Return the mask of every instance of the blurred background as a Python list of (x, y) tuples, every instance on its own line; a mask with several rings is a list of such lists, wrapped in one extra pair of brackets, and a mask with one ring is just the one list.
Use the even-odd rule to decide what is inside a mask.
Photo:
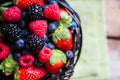
[(71, 80), (120, 80), (120, 0), (68, 0), (68, 1), (73, 8), (77, 11), (80, 16), (82, 24), (83, 38), (83, 45), (82, 50), (81, 57), (76, 67), (75, 68), (75, 72)]
[(106, 12), (105, 16), (106, 20), (105, 19), (107, 30), (107, 34), (108, 38), (107, 41), (109, 49), (109, 53), (107, 54), (109, 54), (110, 66), (110, 71), (111, 73), (110, 78), (111, 76), (110, 80), (120, 80), (120, 0), (105, 0), (105, 6)]

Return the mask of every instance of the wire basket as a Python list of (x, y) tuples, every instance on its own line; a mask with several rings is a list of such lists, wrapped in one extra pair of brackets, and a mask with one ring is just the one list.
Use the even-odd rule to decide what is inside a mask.
[[(60, 70), (58, 74), (52, 75), (48, 73), (42, 80), (69, 80), (73, 74), (74, 72), (74, 68), (76, 65), (80, 57), (82, 45), (82, 35), (81, 22), (79, 16), (76, 12), (76, 11), (72, 9), (68, 3), (64, 0), (57, 0), (59, 5), (67, 10), (72, 17), (73, 19), (77, 24), (77, 25), (76, 29), (72, 32), (73, 38), (73, 47), (72, 51), (74, 52), (74, 57), (71, 59), (67, 60), (67, 62), (65, 66)], [(0, 79), (1, 80), (14, 80), (13, 77), (9, 77), (9, 76), (6, 77), (2, 72), (1, 70), (0, 72), (0, 76), (1, 74)]]
[(74, 54), (74, 58), (68, 60), (64, 68), (62, 68), (58, 74), (54, 75), (47, 75), (44, 80), (69, 80), (71, 76), (72, 76), (74, 72), (74, 68), (78, 61), (80, 57), (82, 45), (82, 37), (81, 22), (79, 16), (76, 12), (76, 11), (72, 9), (68, 3), (64, 0), (58, 0), (59, 5), (66, 9), (75, 21), (77, 24), (77, 28), (74, 30), (73, 35), (73, 45), (74, 43), (73, 47), (73, 51), (75, 55)]

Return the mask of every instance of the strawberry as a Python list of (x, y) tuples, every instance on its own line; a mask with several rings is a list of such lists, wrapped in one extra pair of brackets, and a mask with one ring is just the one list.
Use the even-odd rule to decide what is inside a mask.
[(10, 54), (6, 59), (1, 62), (0, 67), (0, 71), (1, 69), (4, 74), (5, 72), (5, 75), (10, 76), (13, 74), (14, 70), (16, 67), (17, 65), (18, 67), (18, 63), (14, 60), (12, 55)]
[(55, 49), (51, 51), (53, 52), (52, 53), (53, 55), (51, 57), (49, 62), (45, 63), (46, 69), (47, 69), (49, 73), (54, 74), (58, 73), (60, 69), (64, 66), (66, 62), (66, 56), (65, 55), (62, 51)]
[(18, 7), (14, 6), (12, 7), (11, 7), (7, 9), (4, 11), (3, 11), (2, 15), (3, 19), (4, 19), (9, 22), (16, 22), (20, 20), (21, 16), (21, 11)]
[(47, 28), (47, 22), (44, 20), (35, 20), (37, 21), (30, 22), (29, 27), (29, 28), (31, 31), (32, 32), (38, 36), (42, 38), (45, 36)]
[(61, 8), (60, 9), (60, 16), (65, 15), (67, 17), (71, 16), (70, 15), (65, 9)]
[(45, 65), (49, 73), (54, 74), (58, 73), (60, 68), (62, 68), (64, 65), (63, 61), (60, 59), (54, 64), (52, 66), (49, 62), (45, 63)]
[(72, 48), (72, 34), (69, 29), (62, 28), (60, 25), (59, 27), (55, 32), (52, 37), (53, 39), (53, 41), (56, 47), (64, 51), (71, 50)]
[(60, 8), (60, 18), (61, 18), (60, 22), (64, 24), (68, 23), (70, 27), (70, 25), (72, 20), (72, 18), (66, 9)]
[(33, 66), (26, 68), (19, 68), (16, 73), (15, 76), (15, 80), (39, 80), (45, 76), (46, 74), (46, 69), (42, 67), (38, 67), (40, 68)]
[(51, 4), (49, 5), (45, 8), (43, 12), (45, 17), (46, 18), (50, 20), (60, 20), (60, 16), (59, 7), (57, 4)]
[(30, 6), (34, 4), (39, 4), (37, 5), (43, 6), (44, 5), (44, 1), (42, 0), (16, 0), (16, 4), (20, 9), (24, 10)]

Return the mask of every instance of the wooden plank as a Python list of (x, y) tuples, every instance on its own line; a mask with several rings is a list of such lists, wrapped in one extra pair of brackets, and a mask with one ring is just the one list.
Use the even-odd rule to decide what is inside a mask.
[(110, 62), (110, 80), (120, 80), (120, 40), (110, 40), (109, 38), (108, 43), (109, 48), (109, 52), (110, 58), (109, 56)]
[(120, 0), (104, 0), (106, 1), (105, 5), (106, 9), (106, 15), (105, 13), (106, 17), (107, 31), (108, 36), (113, 36), (120, 37)]

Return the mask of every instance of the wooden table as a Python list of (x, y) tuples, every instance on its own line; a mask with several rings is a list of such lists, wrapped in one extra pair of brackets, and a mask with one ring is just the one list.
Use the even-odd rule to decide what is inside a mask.
[(105, 1), (106, 15), (107, 30), (108, 40), (109, 52), (110, 58), (109, 56), (110, 60), (110, 80), (120, 80), (120, 0), (107, 0)]

